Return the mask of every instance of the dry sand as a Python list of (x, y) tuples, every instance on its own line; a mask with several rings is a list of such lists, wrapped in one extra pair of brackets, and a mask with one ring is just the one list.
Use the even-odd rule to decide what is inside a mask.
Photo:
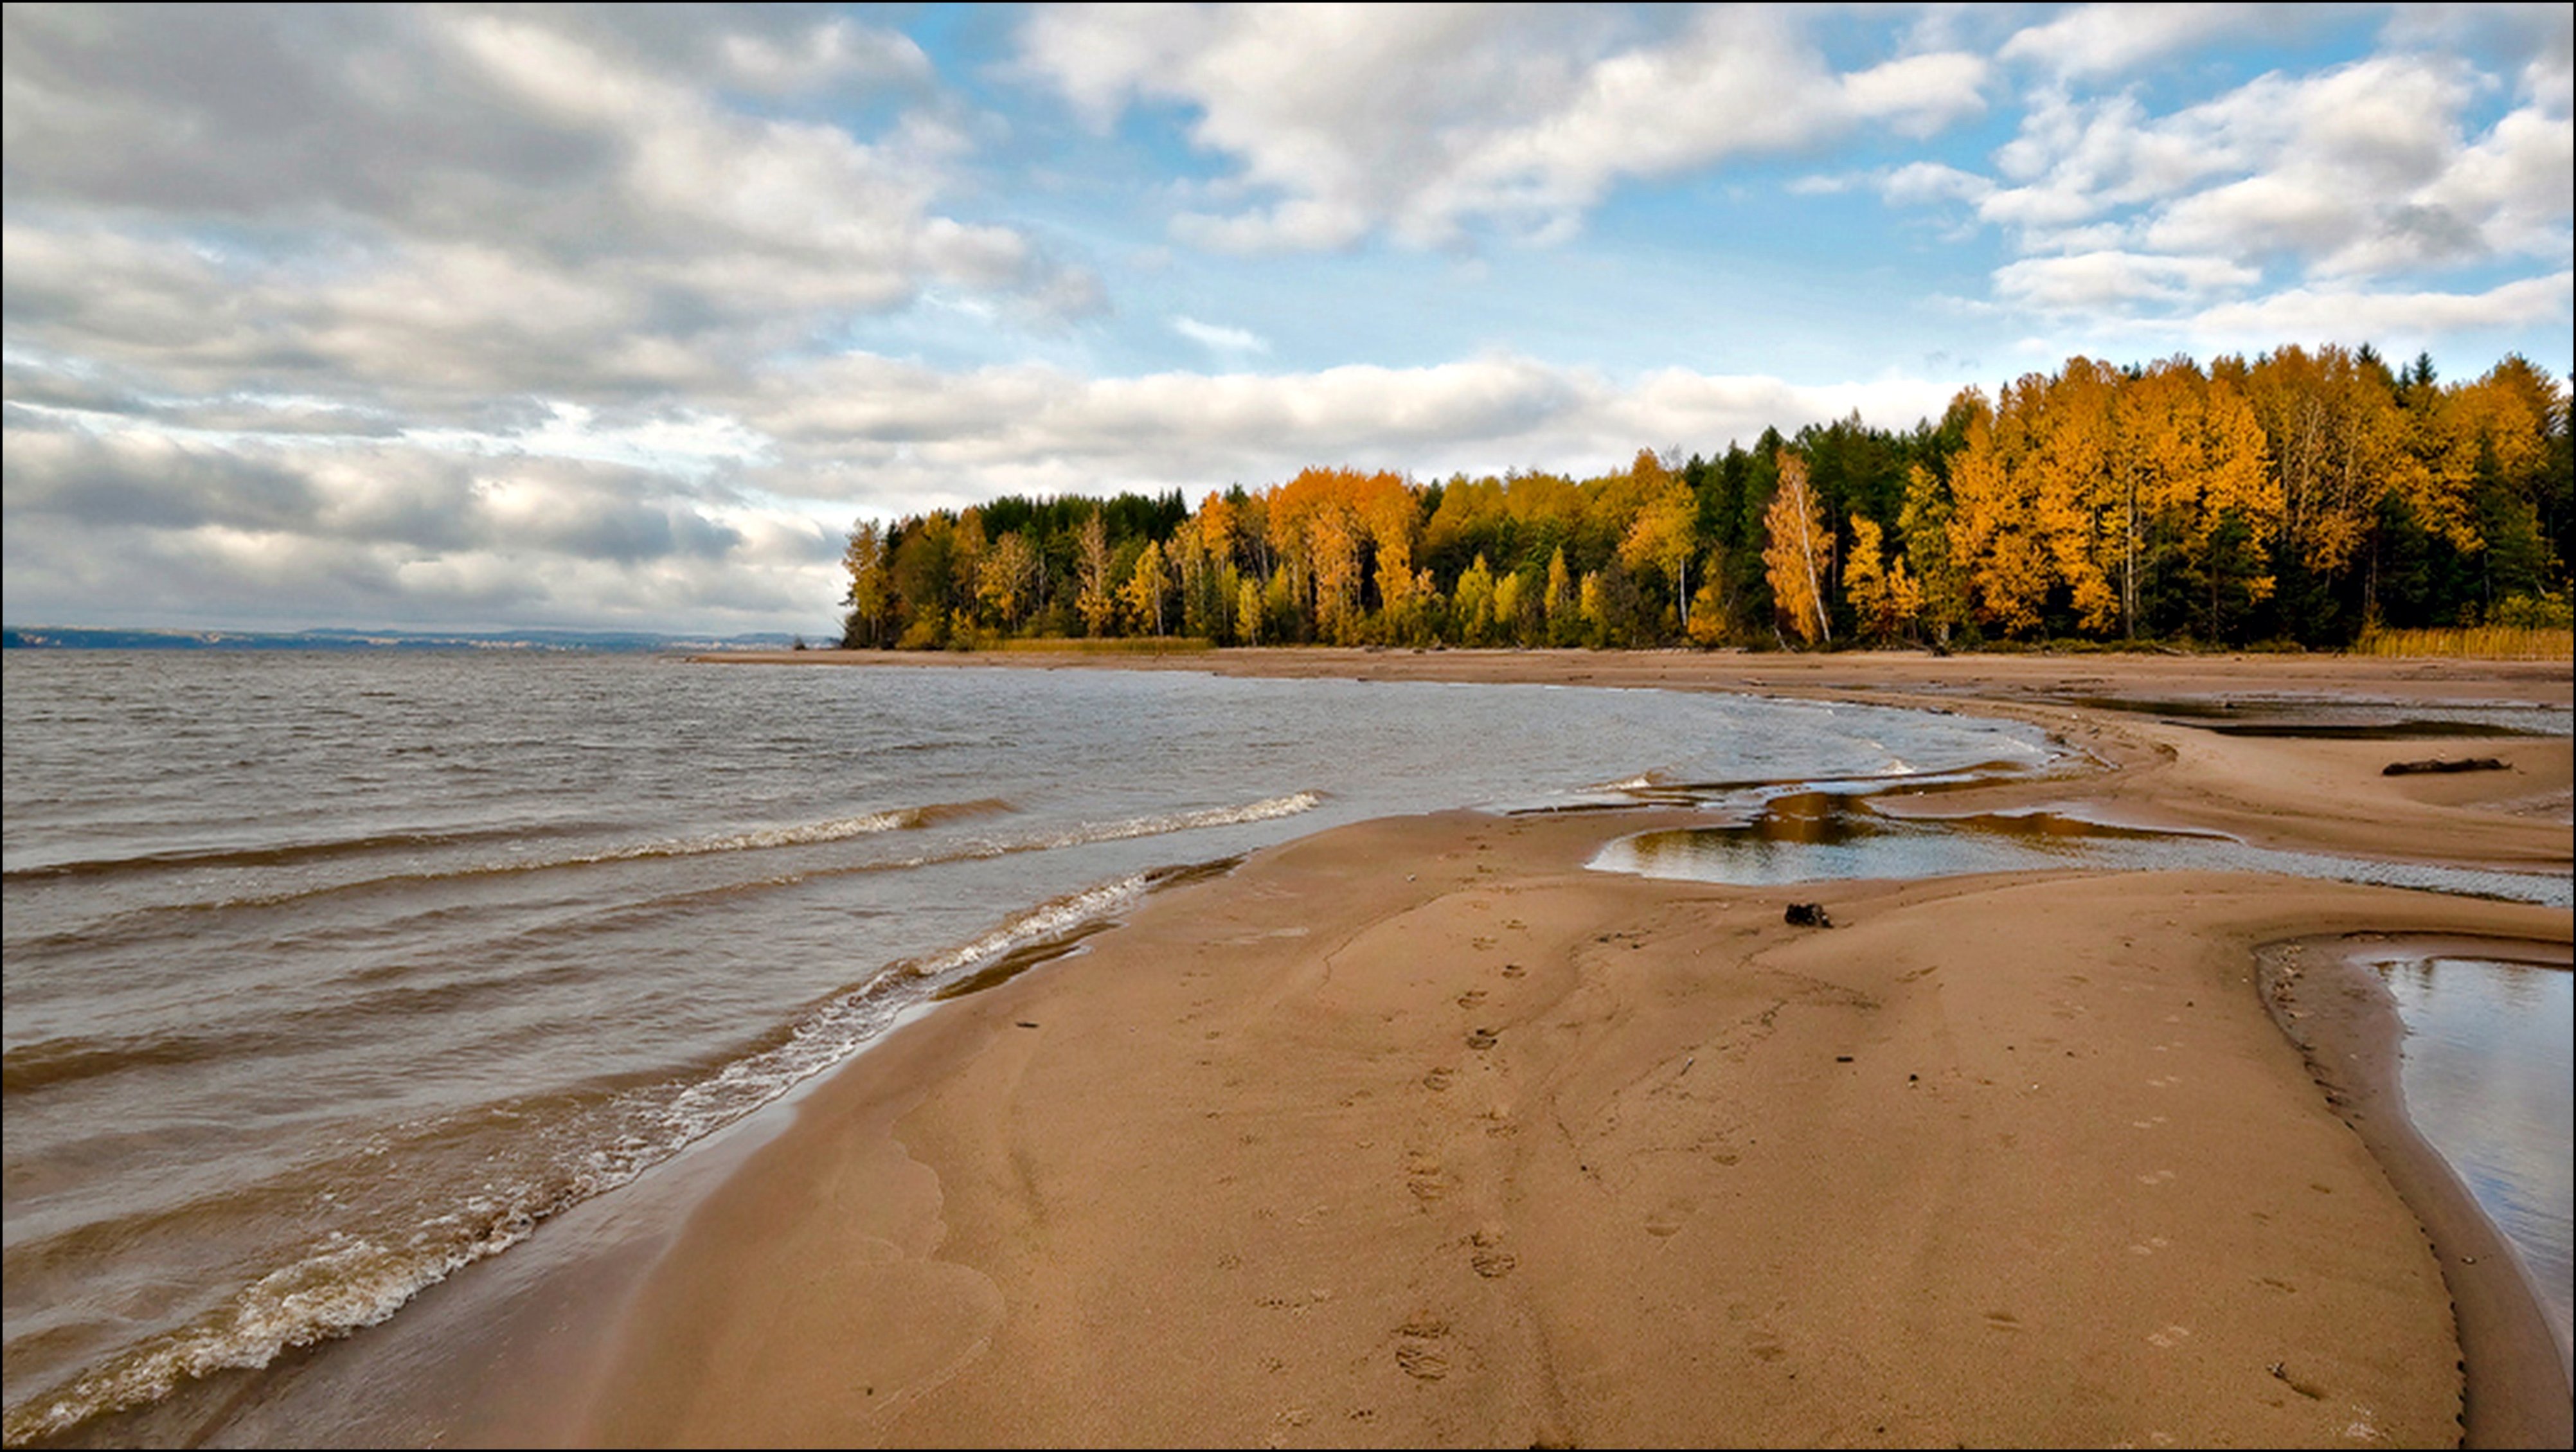
[[(558, 1385), (548, 1439), (663, 1444), (2452, 1444), (2462, 1436), (2464, 1327), (2473, 1443), (2566, 1446), (2570, 1403), (2556, 1356), (2511, 1278), (2445, 1283), (2493, 1237), (2421, 1145), (2392, 1134), (2385, 1008), (2294, 1043), (2257, 990), (2258, 947), (2362, 932), (2463, 935), (2565, 960), (2566, 911), (2255, 875), (2035, 873), (1757, 890), (1641, 880), (1582, 867), (1605, 837), (1684, 819), (1655, 813), (1506, 818), (1464, 813), (1359, 824), (1259, 854), (1228, 877), (1164, 892), (1079, 952), (928, 1014), (832, 1078), (707, 1197), (618, 1314), (599, 1375)], [(1852, 694), (2044, 720), (2108, 769), (1916, 803), (1931, 810), (2070, 801), (2138, 820), (2222, 828), (2274, 845), (2567, 871), (2567, 739), (2369, 742), (2234, 738), (2070, 700), (2249, 692), (2568, 702), (2566, 667), (2358, 661), (1234, 652), (1108, 665)], [(2390, 758), (2508, 753), (2510, 772), (2383, 779)], [(1826, 901), (1833, 931), (1786, 927), (1790, 899)], [(2340, 1056), (2377, 1030), (2377, 1060)]]

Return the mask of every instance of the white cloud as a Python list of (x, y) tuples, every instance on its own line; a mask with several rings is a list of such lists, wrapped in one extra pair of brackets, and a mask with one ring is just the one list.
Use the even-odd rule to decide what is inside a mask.
[[(2273, 73), (2158, 116), (2136, 90), (2088, 97), (2055, 80), (2031, 96), (2017, 135), (1995, 153), (1993, 177), (1930, 160), (1893, 169), (1879, 183), (1890, 205), (1963, 208), (2004, 233), (2024, 257), (1994, 271), (1996, 300), (2066, 316), (2098, 310), (2101, 319), (2198, 316), (2216, 297), (2260, 292), (2269, 271), (2282, 318), (2309, 317), (2313, 298), (2417, 300), (2355, 304), (2426, 319), (2475, 313), (2434, 300), (2457, 296), (2436, 285), (2406, 285), (2451, 270), (2567, 255), (2576, 136), (2565, 113), (2525, 104), (2473, 135), (2468, 118), (2502, 84), (2456, 55), (2421, 49), (2386, 52), (2307, 75)], [(2167, 15), (2165, 6), (2083, 9), (2015, 37), (2007, 53), (2051, 61), (2065, 75), (2115, 69), (2233, 21), (2210, 12)], [(2260, 308), (2263, 300), (2244, 295), (2232, 307)]]
[(2007, 265), (1995, 273), (1995, 293), (2005, 301), (2037, 309), (2085, 312), (2118, 311), (2140, 303), (2182, 303), (2251, 286), (2261, 278), (2257, 270), (2219, 257), (2176, 257), (2096, 250), (2073, 256), (2028, 259)]
[(2357, 343), (2395, 338), (2424, 339), (2455, 332), (2528, 326), (2536, 320), (2555, 319), (2563, 328), (2571, 316), (2571, 298), (2576, 296), (2576, 275), (2562, 269), (2553, 275), (2515, 280), (2477, 294), (2428, 291), (2382, 292), (2346, 288), (2294, 289), (2257, 299), (2211, 306), (2190, 317), (2188, 326), (2195, 334), (2267, 347), (2292, 338)]
[(2029, 60), (2068, 75), (2094, 76), (2127, 71), (2231, 33), (2259, 27), (2265, 7), (2208, 3), (2163, 3), (2155, 4), (2094, 4), (2077, 7), (2043, 24), (2024, 29), (2009, 38), (1998, 53), (2006, 60)]
[[(1097, 280), (1058, 262), (1018, 230), (941, 214), (955, 141), (913, 42), (851, 21), (740, 11), (369, 9), (322, 14), (209, 7), (78, 12), (12, 6), (6, 20), (9, 237), (5, 256), (12, 342), (154, 370), (170, 391), (351, 386), (417, 406), (515, 393), (612, 399), (708, 386), (776, 348), (804, 346), (849, 318), (900, 310), (933, 286), (979, 294), (1036, 318), (1080, 316), (1101, 306)], [(820, 120), (736, 110), (719, 82), (776, 96), (828, 85), (893, 100), (898, 118), (872, 137)], [(123, 286), (101, 285), (100, 263), (127, 275)]]
[(1176, 315), (1170, 320), (1173, 331), (1214, 352), (1228, 355), (1265, 354), (1270, 351), (1269, 341), (1247, 329), (1208, 324), (1184, 315)]
[(1182, 490), (1190, 499), (1235, 482), (1258, 488), (1316, 463), (1408, 470), (1422, 478), (1540, 468), (1583, 474), (1626, 462), (1640, 446), (1715, 451), (1773, 425), (1787, 430), (1861, 411), (1869, 420), (1900, 425), (1940, 411), (1957, 381), (1893, 380), (1825, 388), (1670, 368), (1627, 380), (1505, 353), (1428, 367), (1347, 366), (1303, 373), (1157, 374), (1095, 380), (1052, 368), (1012, 367), (950, 373), (874, 357), (838, 359), (808, 378), (781, 381), (748, 420), (778, 440), (782, 464), (762, 481), (774, 492), (838, 498), (875, 515), (974, 501), (1002, 492), (1096, 492), (1108, 486)]
[(1983, 109), (1987, 62), (1963, 51), (1909, 55), (1840, 75), (1786, 16), (1760, 7), (1709, 7), (1671, 32), (1639, 35), (1619, 11), (1373, 6), (1338, 8), (1251, 5), (1156, 13), (1149, 25), (1124, 8), (1056, 7), (1035, 11), (1021, 34), (1023, 65), (1054, 84), (1078, 110), (1103, 127), (1133, 101), (1175, 101), (1194, 110), (1190, 139), (1240, 167), (1212, 197), (1234, 204), (1186, 211), (1175, 219), (1175, 234), (1199, 246), (1235, 251), (1345, 247), (1382, 231), (1416, 247), (1451, 246), (1482, 225), (1541, 240), (1565, 238), (1617, 182), (1700, 170), (1737, 156), (1798, 150), (1872, 124), (1912, 135), (1929, 134)]

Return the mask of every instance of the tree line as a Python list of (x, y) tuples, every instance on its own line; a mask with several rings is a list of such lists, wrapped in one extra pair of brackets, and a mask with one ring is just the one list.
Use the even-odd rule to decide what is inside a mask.
[(2371, 349), (2328, 346), (2197, 363), (2183, 356), (2125, 368), (2078, 356), (2057, 372), (1957, 394), (1941, 418), (1899, 433), (1850, 418), (1683, 459), (1642, 449), (1624, 469), (1578, 480), (1540, 471), (1422, 483), (1392, 472), (1316, 467), (1267, 488), (1210, 490), (1192, 511), (1180, 494), (1018, 498), (855, 527), (848, 538), (845, 647), (964, 648), (1034, 637), (1190, 636), (1219, 644), (1572, 645), (1590, 646), (1919, 644), (1943, 649), (2033, 638), (2345, 646), (2371, 628), (2566, 623), (2572, 478), (2568, 388), (2516, 355), (2473, 380), (2441, 382), (2427, 357), (2393, 369)]

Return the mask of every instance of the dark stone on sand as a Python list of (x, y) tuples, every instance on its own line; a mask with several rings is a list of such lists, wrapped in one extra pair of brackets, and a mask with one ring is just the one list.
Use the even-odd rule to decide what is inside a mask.
[(1784, 920), (1789, 925), (1825, 928), (1834, 926), (1824, 905), (1819, 903), (1793, 903), (1787, 906)]

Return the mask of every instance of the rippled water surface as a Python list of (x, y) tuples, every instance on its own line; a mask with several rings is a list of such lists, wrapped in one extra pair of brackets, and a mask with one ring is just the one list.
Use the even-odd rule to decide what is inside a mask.
[(1178, 673), (710, 666), (625, 657), (9, 652), (5, 659), (5, 1309), (7, 1432), (13, 1442), (104, 1408), (150, 1401), (187, 1376), (385, 1316), (423, 1285), (845, 1058), (907, 1006), (1134, 899), (1159, 875), (1363, 817), (1468, 805), (1546, 806), (1648, 795), (1661, 783), (1930, 774), (2044, 759), (2035, 730), (1946, 716), (1718, 696), (1506, 686), (1226, 680)]

